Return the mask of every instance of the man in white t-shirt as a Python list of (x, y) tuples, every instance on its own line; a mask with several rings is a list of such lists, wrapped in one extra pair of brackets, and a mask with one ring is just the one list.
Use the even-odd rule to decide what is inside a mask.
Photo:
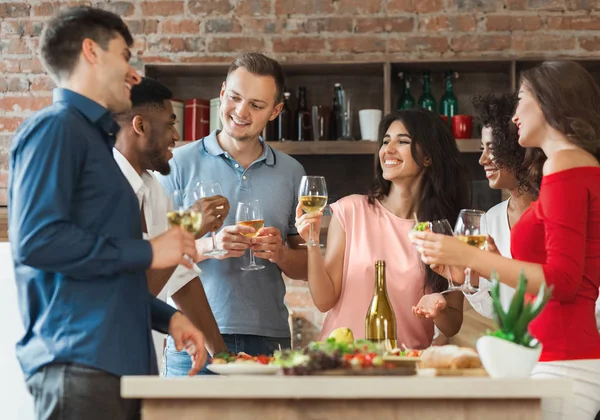
[[(116, 162), (131, 185), (139, 200), (144, 232), (144, 236), (151, 238), (162, 233), (168, 229), (167, 213), (169, 206), (169, 201), (164, 189), (155, 177), (152, 171), (167, 175), (170, 171), (169, 161), (173, 155), (171, 151), (179, 137), (175, 127), (175, 116), (171, 102), (172, 94), (168, 88), (153, 79), (143, 78), (141, 83), (131, 89), (132, 109), (115, 117), (121, 128), (118, 134), (113, 153)], [(182, 266), (148, 275), (148, 285), (151, 292), (164, 301), (170, 298), (206, 336), (207, 351), (212, 354), (227, 350), (219, 331), (197, 273)], [(193, 206), (203, 213), (203, 227), (197, 238), (220, 228), (229, 210), (228, 199), (219, 196), (202, 199)], [(160, 366), (163, 352), (164, 335), (155, 332), (154, 339)], [(186, 293), (177, 294), (185, 289)]]

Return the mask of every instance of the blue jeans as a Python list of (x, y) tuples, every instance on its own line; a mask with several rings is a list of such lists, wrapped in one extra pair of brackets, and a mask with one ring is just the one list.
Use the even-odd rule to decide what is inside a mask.
[[(224, 334), (222, 337), (229, 350), (236, 353), (243, 352), (254, 356), (261, 355), (271, 355), (280, 348), (285, 349), (290, 348), (290, 338), (280, 338), (251, 335), (237, 334)], [(166, 377), (171, 377), (186, 376), (192, 365), (190, 356), (184, 351), (177, 351), (175, 345), (174, 340), (168, 335), (163, 362), (163, 370), (162, 375)], [(198, 375), (213, 373), (207, 370), (205, 366)]]

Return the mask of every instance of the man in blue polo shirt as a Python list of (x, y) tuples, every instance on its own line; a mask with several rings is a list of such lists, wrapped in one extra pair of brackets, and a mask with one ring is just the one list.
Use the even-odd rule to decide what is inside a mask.
[[(254, 354), (269, 354), (280, 348), (290, 348), (290, 334), (287, 309), (284, 304), (285, 286), (280, 272), (294, 279), (305, 279), (307, 275), (307, 252), (298, 246), (302, 241), (295, 228), (295, 209), (300, 181), (305, 172), (303, 168), (295, 159), (268, 146), (259, 136), (269, 121), (275, 119), (281, 110), (284, 81), (283, 71), (278, 62), (258, 53), (244, 53), (230, 65), (227, 77), (220, 92), (220, 116), (224, 130), (214, 132), (205, 138), (175, 150), (171, 163), (171, 175), (159, 178), (168, 191), (187, 188), (199, 180), (217, 180), (221, 185), (225, 196), (231, 204), (231, 209), (217, 238), (219, 246), (229, 252), (224, 256), (202, 260), (199, 265), (203, 271), (202, 282), (224, 340), (230, 351)], [(236, 203), (258, 199), (264, 215), (265, 225), (256, 238), (251, 239), (241, 234), (253, 232), (253, 228), (235, 227)], [(183, 376), (190, 363), (181, 352), (175, 350), (172, 339), (168, 339), (165, 354), (166, 376)], [(265, 268), (254, 271), (241, 271), (248, 263), (249, 247)], [(212, 245), (208, 240), (200, 240), (199, 248), (209, 249)]]
[(151, 336), (151, 327), (174, 336), (178, 349), (186, 346), (195, 359), (190, 373), (194, 374), (203, 366), (205, 356), (203, 335), (183, 315), (150, 294), (146, 281), (146, 269), (164, 269), (181, 263), (190, 266), (183, 255), (196, 258), (194, 236), (176, 227), (150, 241), (143, 240), (139, 205), (135, 194), (113, 158), (112, 150), (119, 127), (111, 115), (131, 108), (130, 89), (141, 80), (129, 63), (132, 36), (119, 16), (99, 9), (82, 7), (64, 10), (46, 24), (40, 43), (42, 60), (58, 86), (53, 95), (53, 104), (30, 117), (19, 128), (12, 143), (9, 164), (9, 231), (21, 317), (26, 332), (17, 345), (17, 355), (33, 398), (37, 419), (86, 420), (126, 420), (140, 418), (139, 401), (121, 399), (120, 394), (120, 376), (156, 374), (157, 366)]

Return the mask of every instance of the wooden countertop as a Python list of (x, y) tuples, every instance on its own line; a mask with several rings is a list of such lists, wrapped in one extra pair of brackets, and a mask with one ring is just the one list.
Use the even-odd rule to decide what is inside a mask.
[(572, 392), (572, 381), (561, 379), (493, 379), (485, 377), (432, 377), (422, 376), (400, 377), (340, 377), (310, 376), (290, 377), (275, 375), (273, 376), (210, 376), (187, 378), (164, 378), (156, 376), (124, 376), (121, 381), (121, 395), (126, 398), (161, 399), (356, 399), (525, 399), (565, 396)]

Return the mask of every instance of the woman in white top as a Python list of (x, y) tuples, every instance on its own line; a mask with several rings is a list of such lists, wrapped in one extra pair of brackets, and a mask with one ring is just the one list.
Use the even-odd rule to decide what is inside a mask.
[[(517, 106), (517, 96), (512, 94), (497, 95), (476, 95), (472, 100), (477, 117), (483, 123), (482, 136), (482, 153), (478, 163), (484, 168), (490, 188), (508, 190), (510, 194), (510, 198), (494, 206), (486, 214), (486, 225), (488, 229), (488, 249), (495, 247), (496, 251), (506, 257), (511, 257), (510, 244), (510, 230), (535, 198), (539, 184), (531, 185), (529, 167), (536, 153), (538, 154), (534, 167), (541, 164), (543, 157), (542, 151), (530, 152), (526, 157), (526, 150), (518, 144), (517, 129), (511, 119)], [(492, 318), (492, 302), (489, 292), (490, 282), (486, 279), (476, 277), (472, 284), (480, 287), (475, 294), (464, 294), (477, 312), (488, 318)], [(514, 294), (514, 288), (502, 283), (500, 294), (503, 306), (507, 309)]]

